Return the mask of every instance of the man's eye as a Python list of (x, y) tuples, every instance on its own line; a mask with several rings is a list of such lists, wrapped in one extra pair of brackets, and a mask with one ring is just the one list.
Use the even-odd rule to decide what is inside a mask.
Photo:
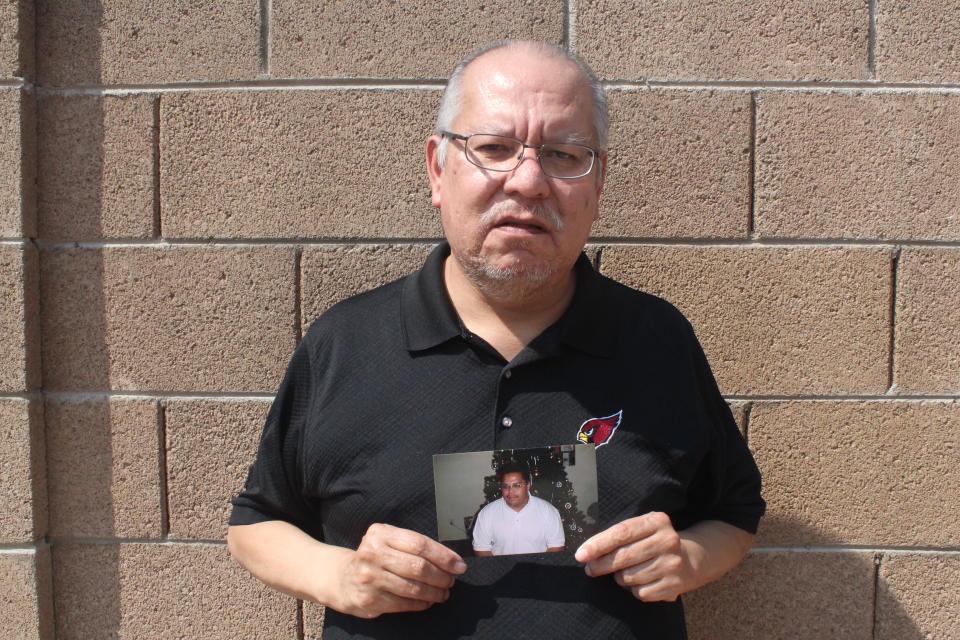
[(513, 149), (506, 145), (493, 143), (486, 143), (475, 148), (475, 152), (488, 156), (501, 156), (512, 155)]

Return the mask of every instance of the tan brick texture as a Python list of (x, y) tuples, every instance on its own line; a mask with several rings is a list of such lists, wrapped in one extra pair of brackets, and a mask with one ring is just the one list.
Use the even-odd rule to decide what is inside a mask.
[(120, 247), (97, 250), (46, 250), (42, 262), (42, 305), (44, 386), (52, 390), (227, 391), (274, 391), (294, 344), (294, 249), (283, 247), (257, 249), (190, 247), (166, 249)]
[(158, 415), (156, 401), (111, 399), (76, 402), (48, 400), (45, 406), (46, 438), (50, 510), (50, 535), (56, 539), (74, 537), (89, 538), (158, 538), (161, 534), (161, 473), (158, 442)]
[(757, 102), (756, 195), (756, 232), (765, 237), (960, 239), (960, 182), (955, 178), (960, 171), (960, 96), (883, 94), (859, 95), (796, 93), (760, 93)]
[(42, 409), (37, 402), (9, 398), (0, 400), (0, 543), (22, 544), (43, 537), (47, 531), (47, 507), (45, 459), (42, 425)]
[(225, 537), (230, 510), (230, 501), (244, 486), (247, 470), (255, 455), (269, 403), (260, 401), (232, 402), (219, 400), (203, 401), (183, 401), (173, 400), (166, 405), (166, 451), (170, 534), (176, 539), (221, 539)]
[(33, 0), (6, 0), (0, 4), (0, 78), (11, 77), (31, 78), (33, 73), (34, 8)]
[(960, 609), (960, 554), (935, 554), (888, 553), (882, 556), (879, 575), (880, 583), (877, 600), (877, 640), (905, 640), (950, 639), (960, 637), (960, 618), (957, 614)]
[(254, 0), (239, 2), (232, 0), (172, 0), (156, 3), (139, 0), (37, 0), (37, 53), (39, 82), (44, 85), (71, 86), (79, 85), (155, 83), (181, 81), (217, 81), (254, 78), (258, 74), (259, 56), (258, 3)]
[(38, 205), (39, 235), (46, 240), (84, 240), (108, 237), (134, 238), (152, 236), (154, 223), (154, 97), (140, 95), (123, 97), (67, 96), (43, 96), (39, 104), (38, 176), (39, 184)]
[(304, 631), (304, 636), (305, 640), (322, 640), (322, 635), (325, 612), (324, 607), (311, 602), (304, 602), (303, 609)]
[(960, 422), (960, 404), (878, 401), (874, 402), (814, 402), (756, 403), (752, 409), (748, 439), (763, 474), (768, 513), (760, 528), (760, 543), (771, 545), (833, 543), (886, 546), (931, 546), (955, 544), (960, 537), (960, 505), (955, 498), (960, 492), (960, 470), (957, 466), (957, 426)]
[(53, 640), (50, 582), (50, 565), (49, 552), (45, 549), (38, 552), (0, 552), (0, 617), (0, 636), (7, 640)]
[(890, 253), (877, 249), (803, 248), (643, 247), (604, 247), (601, 258), (601, 272), (629, 285), (665, 298), (678, 306), (692, 322), (702, 342), (722, 391), (728, 394), (836, 394), (882, 392), (887, 388), (889, 330), (887, 324), (890, 305)]
[(38, 354), (39, 350), (39, 334), (36, 320), (37, 306), (37, 252), (31, 244), (20, 245), (0, 245), (0, 335), (4, 336), (0, 344), (0, 392), (20, 392), (35, 389), (39, 382)]
[(67, 640), (111, 637), (120, 640), (166, 640), (172, 638), (190, 638), (196, 640), (221, 640), (225, 638), (292, 640), (296, 637), (295, 601), (269, 589), (253, 579), (231, 559), (224, 545), (196, 544), (103, 544), (99, 545), (58, 545), (53, 556), (57, 640)]
[(786, 80), (855, 80), (867, 78), (868, 5), (856, 0), (808, 0), (792, 3), (763, 0), (741, 3), (719, 3), (708, 0), (680, 0), (667, 3), (660, 0), (590, 0), (576, 4), (576, 48), (602, 77), (619, 79)]
[(668, 91), (615, 91), (610, 93), (612, 124), (610, 134), (610, 155), (600, 217), (593, 230), (595, 236), (668, 237), (745, 237), (748, 230), (750, 195), (751, 98), (747, 93)]
[(161, 100), (161, 210), (165, 237), (439, 237), (439, 220), (430, 203), (430, 192), (423, 161), (425, 142), (431, 130), (440, 92), (428, 91), (333, 91), (207, 93), (166, 96)]
[(929, 0), (884, 0), (877, 3), (876, 27), (877, 31), (876, 52), (876, 78), (883, 81), (960, 83), (960, 5)]
[(432, 247), (420, 245), (408, 246), (369, 245), (348, 247), (320, 247), (304, 249), (301, 260), (301, 282), (303, 326), (306, 327), (322, 313), (339, 301), (404, 276), (421, 267)]
[(34, 110), (35, 101), (33, 96), (21, 90), (0, 88), (0, 238), (29, 237), (35, 233), (34, 144), (35, 137)]
[(505, 38), (523, 38), (559, 44), (563, 36), (564, 5), (562, 0), (543, 0), (539, 2), (512, 2), (508, 0), (465, 0), (455, 3), (438, 3), (422, 0), (388, 3), (370, 1), (338, 0), (305, 3), (294, 0), (273, 0), (272, 9), (273, 32), (271, 74), (276, 77), (355, 77), (446, 78), (458, 60), (473, 48)]
[(871, 638), (873, 619), (874, 568), (872, 554), (868, 552), (753, 552), (732, 572), (720, 580), (684, 596), (690, 640), (736, 640), (788, 638), (792, 640), (862, 640)]
[(957, 284), (960, 277), (960, 250), (954, 249), (904, 250), (899, 260), (896, 314), (895, 367), (894, 381), (898, 389), (905, 392), (960, 392), (960, 295)]

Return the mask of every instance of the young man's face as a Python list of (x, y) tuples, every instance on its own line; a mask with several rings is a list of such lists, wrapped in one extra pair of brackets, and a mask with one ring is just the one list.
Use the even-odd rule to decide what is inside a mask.
[(529, 488), (521, 473), (507, 473), (502, 476), (500, 483), (501, 493), (506, 504), (515, 510), (520, 510), (526, 505), (529, 500)]

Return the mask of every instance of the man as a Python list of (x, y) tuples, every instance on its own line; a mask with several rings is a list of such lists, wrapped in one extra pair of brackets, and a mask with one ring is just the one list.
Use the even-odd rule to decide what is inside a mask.
[[(546, 44), (507, 42), (470, 57), (455, 70), (443, 97), (436, 133), (427, 140), (426, 157), (434, 207), (438, 207), (446, 239), (415, 274), (336, 305), (313, 324), (295, 352), (271, 410), (245, 490), (235, 499), (228, 539), (230, 551), (252, 574), (284, 593), (327, 605), (324, 638), (523, 637), (685, 638), (681, 595), (726, 573), (746, 554), (763, 509), (757, 471), (687, 321), (668, 303), (618, 284), (596, 273), (582, 251), (597, 213), (606, 170), (606, 104), (602, 89), (585, 66)], [(469, 559), (470, 565), (436, 540), (431, 455), (576, 443), (583, 433), (596, 444), (601, 531), (571, 553)]]
[(531, 478), (529, 470), (521, 463), (508, 463), (502, 465), (498, 471), (497, 476), (502, 497), (484, 506), (478, 514), (473, 530), (473, 549), (477, 556), (505, 555), (563, 551), (565, 539), (561, 517), (556, 508), (548, 502), (530, 494), (529, 489)]

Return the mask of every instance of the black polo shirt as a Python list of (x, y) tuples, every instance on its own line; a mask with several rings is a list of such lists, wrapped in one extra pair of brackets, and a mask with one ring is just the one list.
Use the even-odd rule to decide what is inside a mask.
[[(585, 255), (576, 264), (576, 290), (568, 311), (510, 362), (462, 326), (445, 291), (442, 274), (449, 247), (441, 243), (418, 273), (337, 304), (313, 324), (294, 354), (269, 415), (245, 490), (233, 501), (232, 526), (284, 519), (324, 542), (356, 549), (370, 523), (387, 523), (437, 537), (432, 464), (433, 454), (578, 443), (577, 435), (585, 421), (621, 413), (619, 427), (597, 451), (600, 528), (653, 510), (669, 513), (677, 530), (704, 519), (719, 519), (754, 533), (764, 509), (758, 470), (715, 383), (691, 326), (674, 307), (658, 298), (625, 287), (595, 272)], [(640, 603), (608, 577), (588, 578), (569, 550), (563, 553), (466, 559), (469, 568), (453, 588), (449, 600), (424, 612), (386, 615), (366, 621), (327, 610), (323, 639), (354, 638), (654, 638), (659, 640), (685, 638), (682, 603)]]

